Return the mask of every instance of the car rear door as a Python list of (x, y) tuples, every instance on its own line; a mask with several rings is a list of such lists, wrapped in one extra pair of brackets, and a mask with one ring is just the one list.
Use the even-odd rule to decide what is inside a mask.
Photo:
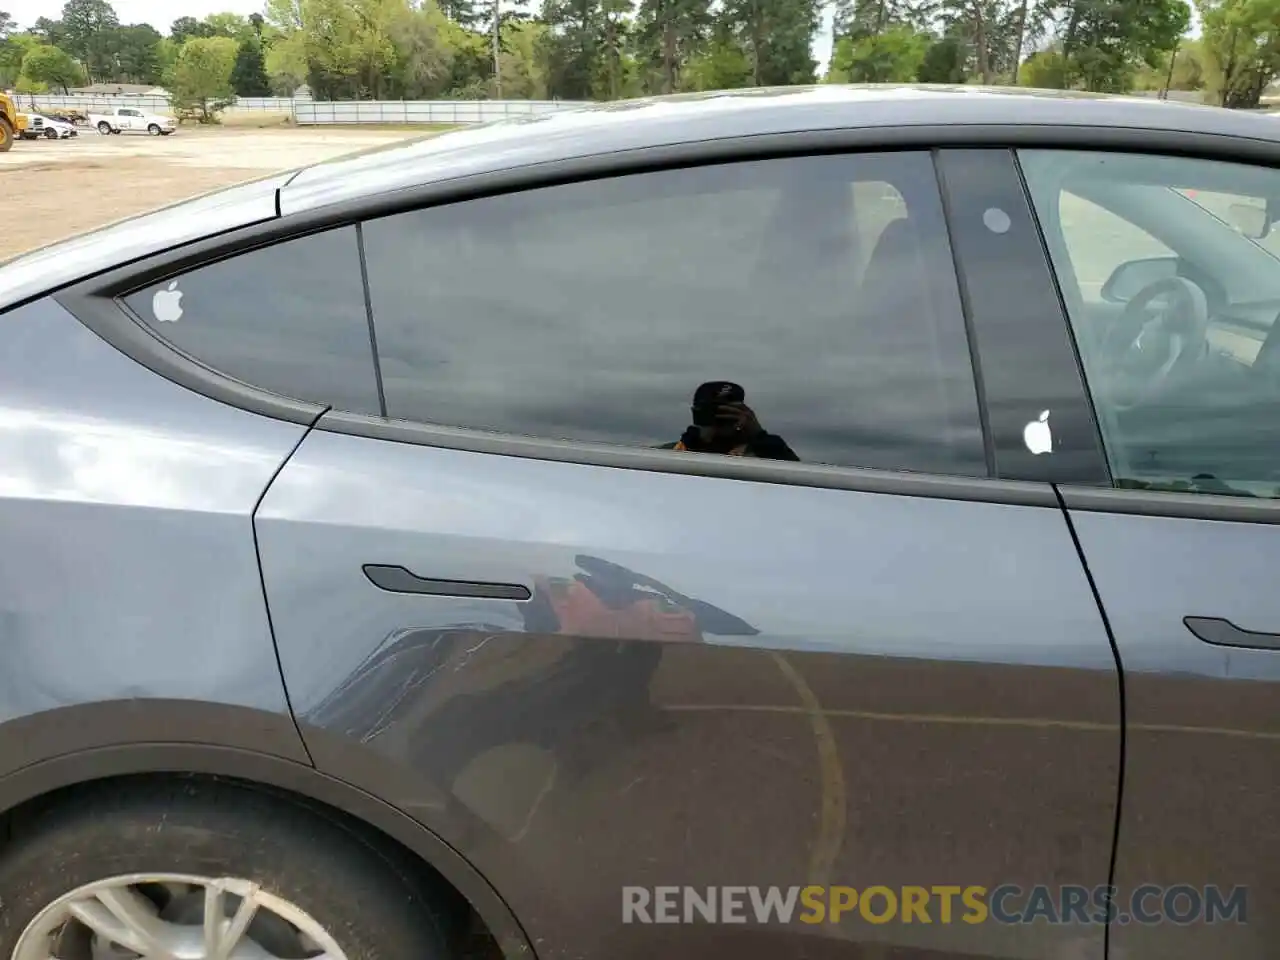
[[(1009, 154), (957, 155), (950, 168), (951, 245), (933, 157), (923, 152), (798, 157), (665, 170), (498, 193), (365, 222), (359, 233), (386, 417), (332, 411), (321, 419), (268, 490), (255, 524), (281, 664), (301, 731), (318, 767), (374, 793), (431, 827), (489, 878), (545, 957), (819, 957), (880, 949), (911, 957), (1043, 957), (1102, 950), (1100, 926), (1003, 923), (960, 901), (964, 888), (1106, 881), (1115, 811), (1120, 711), (1114, 654), (1049, 479), (1094, 476), (1099, 457), (1055, 294)], [(705, 438), (690, 422), (690, 397), (707, 381), (735, 382), (764, 430), (744, 456), (693, 451)], [(1020, 310), (1045, 322), (1004, 337), (1011, 310), (982, 271), (995, 253), (1023, 264)], [(1030, 455), (1021, 427), (1052, 408), (1052, 457)], [(1019, 365), (975, 384), (971, 336), (1003, 366)], [(792, 908), (786, 923), (751, 904), (772, 886)], [(991, 479), (998, 462), (1024, 469), (1025, 483)], [(808, 908), (795, 897), (803, 885), (821, 885)]]
[[(1115, 637), (1124, 672), (1126, 724), (1125, 773), (1116, 865), (1118, 915), (1110, 936), (1113, 957), (1229, 957), (1244, 960), (1273, 956), (1280, 931), (1280, 818), (1275, 801), (1280, 778), (1280, 600), (1274, 574), (1280, 562), (1280, 435), (1280, 383), (1274, 363), (1280, 296), (1280, 234), (1255, 243), (1228, 225), (1241, 210), (1280, 196), (1280, 172), (1274, 167), (1181, 156), (1167, 155), (1025, 150), (1020, 158), (1055, 261), (1099, 418), (1116, 490), (1062, 488), (1062, 496)], [(1219, 144), (1223, 156), (1240, 155), (1245, 147)]]

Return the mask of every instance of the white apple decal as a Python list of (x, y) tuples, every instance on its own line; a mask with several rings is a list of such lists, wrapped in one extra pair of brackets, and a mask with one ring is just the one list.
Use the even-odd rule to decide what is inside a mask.
[(177, 287), (177, 281), (172, 281), (165, 290), (157, 291), (153, 298), (152, 308), (156, 321), (164, 323), (175, 323), (183, 316), (183, 309), (181, 305), (183, 294)]
[(1040, 455), (1052, 452), (1053, 442), (1052, 433), (1048, 421), (1050, 410), (1043, 410), (1037, 419), (1030, 422), (1024, 427), (1024, 444), (1033, 455)]

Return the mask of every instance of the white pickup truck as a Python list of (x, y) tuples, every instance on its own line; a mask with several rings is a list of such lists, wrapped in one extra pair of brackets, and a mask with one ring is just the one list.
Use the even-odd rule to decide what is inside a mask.
[(137, 108), (120, 107), (103, 114), (90, 114), (87, 121), (103, 135), (118, 134), (124, 131), (144, 132), (156, 136), (172, 134), (176, 128), (176, 122), (173, 118), (149, 113)]

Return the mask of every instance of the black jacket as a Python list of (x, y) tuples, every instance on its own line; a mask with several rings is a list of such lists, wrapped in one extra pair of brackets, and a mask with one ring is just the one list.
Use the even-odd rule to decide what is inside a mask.
[[(780, 436), (762, 431), (746, 444), (746, 450), (742, 455), (756, 458), (799, 462), (799, 458)], [(701, 452), (731, 454), (734, 448), (724, 448), (704, 443), (698, 428), (691, 425), (684, 433), (679, 441), (663, 445), (663, 449), (676, 449), (682, 445), (684, 449), (694, 452)]]

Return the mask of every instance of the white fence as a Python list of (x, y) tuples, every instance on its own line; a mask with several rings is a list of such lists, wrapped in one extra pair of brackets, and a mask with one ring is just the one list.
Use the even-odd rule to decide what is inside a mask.
[[(21, 94), (14, 97), (20, 109), (30, 109), (34, 107), (51, 111), (71, 109), (86, 113), (107, 111), (119, 107), (128, 107), (151, 112), (167, 113), (172, 111), (172, 106), (168, 98), (161, 96), (136, 95), (102, 96), (81, 95)], [(279, 112), (292, 113), (295, 104), (308, 101), (274, 97), (270, 98), (239, 98), (227, 111), (233, 113), (264, 112)]]
[(294, 106), (294, 116), (299, 125), (324, 124), (475, 124), (512, 117), (522, 117), (546, 113), (579, 105), (576, 101), (478, 101), (297, 101)]
[[(289, 113), (301, 125), (346, 124), (474, 124), (510, 117), (530, 116), (578, 105), (576, 101), (329, 101), (289, 98), (239, 98), (225, 112), (233, 114), (264, 112)], [(120, 107), (129, 107), (151, 112), (172, 113), (173, 107), (167, 98), (159, 96), (24, 95), (15, 97), (20, 110), (75, 110), (85, 113), (105, 112)]]

